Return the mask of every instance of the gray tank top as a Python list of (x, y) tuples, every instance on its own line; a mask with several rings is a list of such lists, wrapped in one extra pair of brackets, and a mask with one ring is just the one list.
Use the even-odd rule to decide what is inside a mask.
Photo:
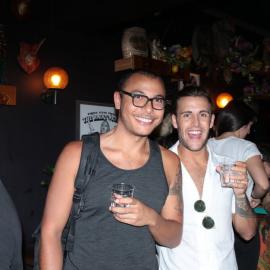
[(148, 160), (142, 167), (132, 170), (124, 170), (116, 167), (104, 156), (99, 147), (100, 154), (95, 176), (91, 180), (85, 192), (85, 206), (80, 218), (76, 221), (74, 247), (72, 252), (68, 254), (64, 269), (97, 270), (151, 270), (158, 269), (158, 265), (156, 257), (155, 242), (147, 226), (138, 227), (118, 222), (109, 210), (112, 184), (124, 182), (135, 186), (134, 197), (138, 199), (148, 206), (155, 209), (159, 214), (164, 204), (168, 193), (168, 188), (159, 147), (155, 142), (149, 140), (150, 146), (150, 155)]

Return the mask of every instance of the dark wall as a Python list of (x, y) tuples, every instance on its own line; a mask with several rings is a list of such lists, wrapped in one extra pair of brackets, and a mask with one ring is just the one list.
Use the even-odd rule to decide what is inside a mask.
[[(114, 71), (114, 60), (121, 57), (121, 32), (93, 34), (84, 30), (66, 27), (61, 29), (46, 30), (46, 25), (16, 25), (6, 25), (6, 33), (8, 41), (8, 55), (6, 73), (6, 83), (17, 86), (17, 106), (0, 106), (0, 121), (1, 125), (0, 140), (0, 176), (13, 199), (17, 208), (23, 227), (25, 246), (30, 246), (32, 242), (31, 235), (41, 218), (47, 190), (39, 184), (43, 180), (48, 180), (48, 176), (43, 173), (43, 169), (54, 164), (61, 150), (67, 142), (75, 139), (76, 105), (76, 100), (82, 100), (111, 103), (117, 75)], [(44, 90), (42, 79), (43, 72), (50, 66), (61, 66), (68, 71), (70, 81), (66, 89), (58, 95), (58, 105), (43, 104), (39, 96)], [(46, 40), (39, 51), (40, 67), (33, 73), (28, 75), (19, 66), (17, 60), (20, 41), (30, 42), (39, 42), (44, 36)]]

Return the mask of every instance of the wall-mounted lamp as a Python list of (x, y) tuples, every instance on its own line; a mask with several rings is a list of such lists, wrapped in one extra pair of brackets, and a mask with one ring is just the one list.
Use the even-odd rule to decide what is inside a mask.
[(67, 85), (69, 80), (68, 75), (68, 74), (63, 68), (57, 67), (52, 67), (47, 70), (46, 71), (43, 76), (43, 81), (47, 89), (47, 91), (41, 95), (42, 98), (45, 103), (57, 104), (57, 92), (60, 90), (64, 89)]
[(224, 108), (232, 99), (233, 101), (233, 99), (232, 95), (226, 92), (222, 92), (224, 93), (220, 93), (217, 97), (216, 100), (216, 104), (218, 107), (219, 108)]

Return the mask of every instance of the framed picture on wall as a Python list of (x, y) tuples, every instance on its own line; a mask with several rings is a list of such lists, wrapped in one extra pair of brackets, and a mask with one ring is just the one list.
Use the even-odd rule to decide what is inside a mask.
[(16, 87), (11, 85), (0, 85), (0, 104), (3, 105), (16, 105)]
[(117, 116), (113, 105), (109, 104), (91, 102), (78, 100), (76, 102), (76, 139), (81, 139), (82, 135), (89, 134), (96, 132), (103, 133), (107, 132), (113, 128), (117, 123)]

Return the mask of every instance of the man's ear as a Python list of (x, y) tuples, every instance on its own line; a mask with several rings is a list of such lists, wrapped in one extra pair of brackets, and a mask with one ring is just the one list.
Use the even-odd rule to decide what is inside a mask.
[(172, 117), (172, 124), (175, 129), (177, 129), (178, 128), (176, 116), (175, 114), (172, 114), (171, 119)]
[(120, 109), (121, 103), (121, 96), (119, 92), (120, 91), (115, 91), (114, 94), (114, 99), (115, 109), (118, 110)]

